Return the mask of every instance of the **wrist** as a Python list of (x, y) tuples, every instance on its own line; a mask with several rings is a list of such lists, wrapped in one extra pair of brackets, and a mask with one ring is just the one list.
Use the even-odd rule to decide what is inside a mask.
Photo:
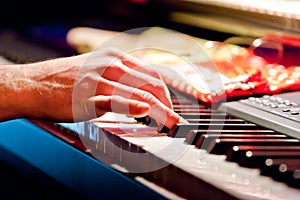
[(22, 95), (19, 97), (23, 103), (22, 102), (21, 106), (19, 101), (19, 108), (23, 109), (22, 117), (31, 118), (53, 120), (65, 120), (67, 121), (72, 120), (72, 93), (74, 84), (74, 80), (76, 75), (75, 67), (67, 59), (55, 59), (36, 63), (21, 65), (19, 70), (25, 75), (22, 89)]

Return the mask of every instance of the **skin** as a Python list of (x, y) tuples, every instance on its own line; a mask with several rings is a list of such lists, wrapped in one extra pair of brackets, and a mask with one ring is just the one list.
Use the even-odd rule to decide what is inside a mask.
[(123, 55), (116, 49), (105, 49), (69, 57), (53, 59), (34, 63), (6, 65), (0, 65), (0, 121), (8, 120), (18, 118), (22, 118), (45, 119), (54, 121), (67, 122), (90, 120), (96, 117), (100, 117), (107, 112), (114, 112), (128, 115), (134, 117), (142, 117), (148, 115), (156, 120), (159, 125), (164, 125), (170, 128), (175, 124), (182, 120), (179, 115), (173, 111), (169, 93), (164, 83), (157, 72), (149, 66), (132, 56), (128, 55)]

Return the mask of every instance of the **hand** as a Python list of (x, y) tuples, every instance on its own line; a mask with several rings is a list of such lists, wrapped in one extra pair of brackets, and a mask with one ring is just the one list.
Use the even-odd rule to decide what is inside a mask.
[(48, 119), (58, 121), (78, 121), (87, 120), (102, 116), (105, 112), (115, 112), (128, 115), (134, 117), (140, 117), (148, 115), (156, 120), (159, 125), (164, 125), (170, 128), (181, 120), (180, 116), (172, 111), (172, 105), (167, 87), (161, 79), (159, 74), (154, 69), (137, 59), (129, 55), (122, 55), (119, 51), (110, 49), (105, 51), (100, 50), (72, 57), (60, 58), (36, 63), (13, 66), (11, 66), (16, 82), (14, 88), (10, 88), (16, 95), (11, 100), (14, 110), (13, 114), (19, 117), (23, 117), (43, 119)]

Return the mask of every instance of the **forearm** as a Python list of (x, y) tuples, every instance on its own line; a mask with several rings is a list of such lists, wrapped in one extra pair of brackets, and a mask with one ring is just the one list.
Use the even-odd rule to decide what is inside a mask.
[(71, 75), (68, 71), (72, 66), (65, 67), (63, 63), (61, 66), (55, 60), (51, 60), (51, 61), (19, 65), (4, 65), (0, 66), (0, 121), (24, 117), (28, 118), (49, 119), (59, 119), (60, 113), (61, 112), (70, 114), (68, 116), (64, 115), (62, 116), (63, 120), (72, 120), (71, 104), (72, 90), (74, 78), (75, 75)]
[(22, 71), (20, 65), (4, 65), (0, 67), (0, 113), (1, 111), (0, 117), (0, 121), (8, 120), (10, 119), (22, 117), (24, 116), (25, 109), (25, 105), (30, 102), (31, 98), (28, 97), (28, 88), (32, 87), (32, 83), (26, 78), (26, 74)]

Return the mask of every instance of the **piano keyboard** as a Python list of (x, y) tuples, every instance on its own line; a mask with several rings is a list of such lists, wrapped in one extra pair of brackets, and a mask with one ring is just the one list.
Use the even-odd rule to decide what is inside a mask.
[[(298, 198), (300, 194), (300, 143), (298, 139), (289, 136), (228, 115), (224, 112), (201, 105), (183, 95), (178, 98), (178, 94), (173, 98), (174, 110), (190, 122), (190, 125), (176, 125), (167, 133), (157, 133), (157, 127), (144, 124), (126, 116), (108, 113), (96, 121), (75, 123), (64, 123), (54, 124), (56, 130), (48, 128), (51, 132), (95, 158), (111, 167), (148, 186), (150, 182), (152, 189), (167, 199), (256, 199), (268, 199), (272, 200), (287, 199), (293, 200)], [(34, 121), (32, 122), (47, 129), (47, 125), (42, 125), (44, 122)]]

